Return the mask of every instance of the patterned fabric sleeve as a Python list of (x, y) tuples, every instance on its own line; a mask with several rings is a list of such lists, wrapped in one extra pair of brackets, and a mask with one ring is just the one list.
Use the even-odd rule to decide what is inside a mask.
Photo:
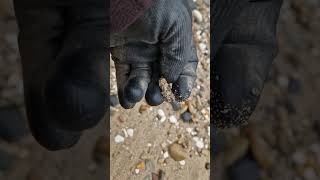
[(123, 30), (126, 28), (138, 18), (145, 10), (151, 6), (152, 2), (152, 0), (111, 0), (110, 4), (111, 6), (111, 32), (118, 32)]

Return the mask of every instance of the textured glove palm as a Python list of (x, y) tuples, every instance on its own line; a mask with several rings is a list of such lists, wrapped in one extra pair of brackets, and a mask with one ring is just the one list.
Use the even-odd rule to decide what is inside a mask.
[(131, 108), (145, 96), (147, 102), (151, 105), (157, 105), (162, 103), (164, 99), (161, 94), (158, 82), (161, 75), (169, 82), (173, 84), (173, 92), (177, 100), (184, 100), (189, 97), (196, 78), (197, 58), (196, 51), (192, 36), (192, 19), (191, 10), (188, 4), (187, 0), (155, 0), (152, 7), (141, 17), (134, 22), (131, 26), (123, 32), (111, 35), (112, 58), (115, 62), (116, 72), (118, 87), (118, 92), (120, 103), (124, 108)]

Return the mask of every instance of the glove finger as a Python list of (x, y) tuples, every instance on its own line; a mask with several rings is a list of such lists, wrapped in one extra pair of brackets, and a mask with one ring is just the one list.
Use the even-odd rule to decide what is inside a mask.
[(152, 75), (151, 82), (150, 82), (147, 90), (146, 95), (145, 97), (148, 104), (152, 106), (157, 106), (163, 103), (164, 102), (164, 98), (161, 93), (161, 90), (159, 86), (160, 71), (159, 70), (159, 63), (156, 62), (152, 64)]
[(125, 94), (125, 98), (130, 102), (132, 103), (136, 103), (138, 102), (144, 97), (147, 90), (149, 84), (151, 80), (151, 76), (152, 68), (150, 63), (138, 63), (134, 64), (131, 64), (131, 66), (130, 75), (124, 90)]
[(169, 83), (173, 83), (178, 80), (179, 77), (182, 72), (183, 68), (182, 68), (186, 63), (193, 55), (194, 51), (194, 44), (192, 36), (192, 17), (191, 10), (187, 2), (183, 1), (184, 5), (175, 8), (175, 15), (179, 14), (179, 17), (170, 17), (167, 23), (170, 27), (167, 32), (161, 35), (161, 53), (162, 57), (160, 62), (161, 74)]
[(177, 101), (183, 101), (187, 99), (191, 94), (196, 78), (197, 61), (193, 61), (195, 62), (189, 62), (184, 68), (182, 73), (179, 77), (177, 81), (173, 83), (172, 88), (173, 94), (174, 94)]
[(117, 84), (118, 92), (119, 102), (122, 107), (126, 109), (130, 109), (134, 107), (135, 103), (129, 102), (125, 97), (125, 90), (124, 92), (125, 86), (129, 78), (130, 72), (130, 64), (120, 63), (115, 60), (115, 64), (116, 74)]
[(84, 130), (93, 127), (102, 119), (107, 109), (107, 96), (109, 93), (107, 74), (108, 74), (106, 46), (107, 39), (106, 28), (106, 13), (104, 8), (94, 3), (86, 6), (75, 6), (69, 7), (65, 13), (65, 17), (68, 22), (68, 27), (64, 34), (64, 40), (61, 45), (61, 49), (56, 59), (55, 63), (50, 64), (51, 72), (49, 72), (50, 76), (46, 83), (45, 95), (47, 104), (50, 106), (50, 112), (55, 118), (62, 128), (69, 130)]

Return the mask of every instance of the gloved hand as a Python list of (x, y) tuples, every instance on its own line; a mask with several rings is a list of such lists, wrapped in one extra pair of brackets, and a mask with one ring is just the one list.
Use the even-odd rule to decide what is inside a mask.
[(121, 105), (125, 108), (131, 108), (145, 96), (147, 103), (151, 105), (158, 105), (162, 103), (164, 99), (161, 94), (158, 81), (160, 77), (164, 77), (168, 82), (173, 84), (172, 90), (176, 100), (181, 101), (189, 97), (196, 78), (197, 58), (196, 51), (192, 36), (192, 14), (187, 0), (154, 0), (152, 7), (145, 12), (144, 15), (139, 18), (123, 32), (111, 34), (111, 49), (112, 58), (115, 63), (119, 100)]
[(57, 150), (71, 147), (78, 141), (83, 130), (92, 127), (98, 123), (105, 113), (107, 109), (108, 82), (107, 75), (107, 33), (108, 14), (106, 0), (97, 0), (93, 1), (89, 0), (68, 1), (50, 0), (45, 1), (39, 0), (15, 0), (14, 3), (16, 16), (19, 29), (19, 37), (18, 41), (22, 64), (24, 84), (25, 103), (29, 124), (33, 135), (38, 142), (49, 150)]
[(220, 128), (236, 126), (246, 123), (255, 108), (257, 104), (267, 76), (277, 52), (276, 27), (282, 0), (233, 0), (229, 1), (221, 0), (216, 0), (213, 9), (213, 15), (211, 26), (211, 39), (212, 66), (211, 77), (212, 81), (211, 88), (211, 105), (213, 112), (211, 113), (214, 126)]

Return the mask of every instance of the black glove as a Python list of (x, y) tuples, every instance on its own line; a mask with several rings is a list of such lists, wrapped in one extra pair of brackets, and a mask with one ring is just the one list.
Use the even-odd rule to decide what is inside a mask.
[(123, 32), (111, 35), (112, 57), (115, 63), (118, 88), (118, 92), (120, 104), (125, 108), (131, 108), (145, 96), (147, 102), (151, 105), (158, 105), (162, 103), (164, 99), (161, 94), (158, 81), (160, 77), (164, 77), (169, 83), (173, 83), (172, 90), (175, 96), (176, 100), (180, 101), (184, 100), (190, 96), (196, 78), (197, 58), (196, 51), (192, 36), (192, 17), (191, 10), (188, 4), (187, 0), (155, 0), (152, 7), (141, 17), (132, 24)]
[(282, 0), (232, 0), (228, 1), (222, 0), (216, 0), (213, 6), (213, 22), (211, 23), (212, 51), (212, 69), (211, 73), (212, 83), (211, 89), (212, 107), (213, 112), (211, 113), (214, 126), (221, 128), (236, 126), (246, 123), (255, 108), (257, 104), (267, 76), (277, 52), (276, 27)]
[(19, 48), (22, 62), (24, 85), (25, 100), (28, 119), (31, 130), (33, 135), (38, 142), (49, 150), (57, 150), (70, 147), (78, 141), (83, 130), (94, 126), (103, 116), (107, 108), (108, 83), (107, 74), (107, 32), (108, 14), (106, 0), (97, 0), (93, 1), (89, 0), (70, 1), (50, 0), (46, 1), (36, 0), (15, 0), (14, 4), (19, 30)]

